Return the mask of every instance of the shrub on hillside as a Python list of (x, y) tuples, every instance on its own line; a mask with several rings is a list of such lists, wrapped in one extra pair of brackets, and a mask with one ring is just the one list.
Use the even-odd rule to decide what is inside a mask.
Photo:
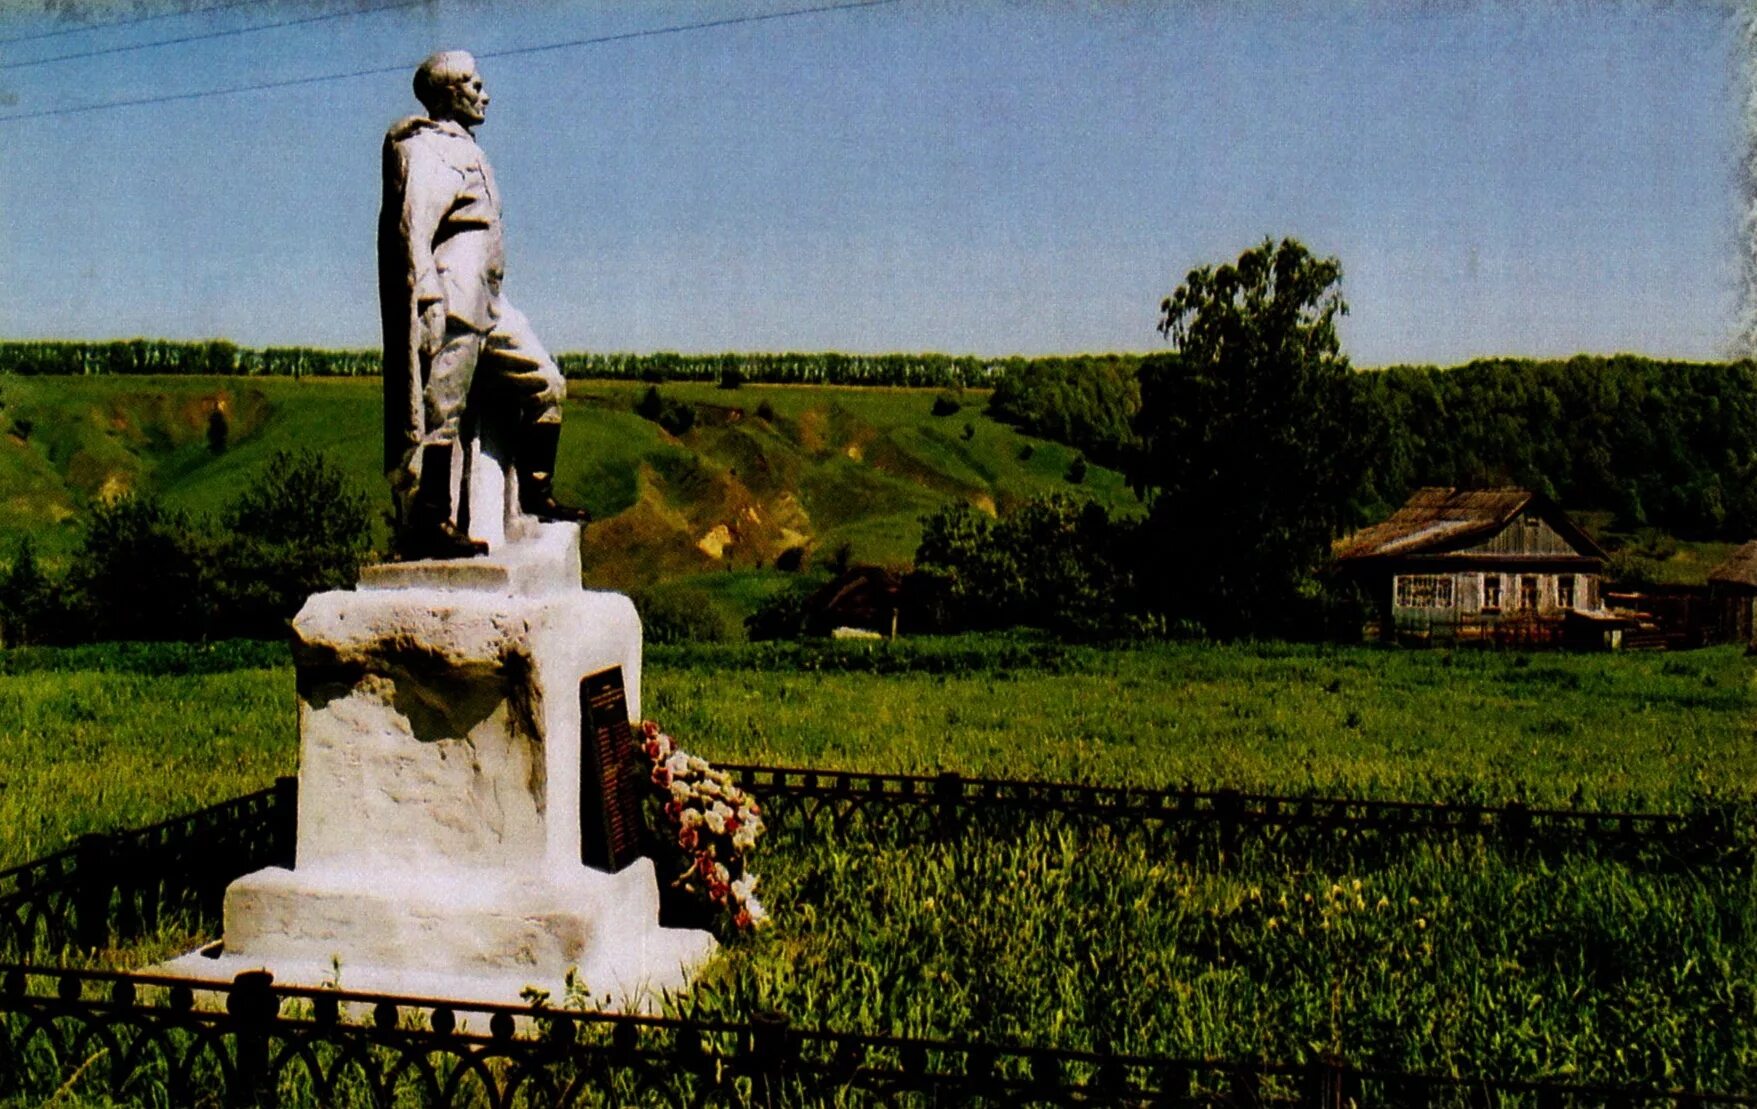
[(649, 387), (634, 407), (635, 413), (644, 419), (655, 423), (674, 436), (681, 436), (693, 428), (696, 418), (693, 405), (664, 398), (656, 385)]

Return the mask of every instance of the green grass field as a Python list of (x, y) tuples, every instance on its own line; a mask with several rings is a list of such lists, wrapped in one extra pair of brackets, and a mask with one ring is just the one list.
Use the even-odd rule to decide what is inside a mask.
[[(1148, 834), (1044, 822), (970, 827), (951, 844), (833, 830), (826, 835), (773, 834), (756, 860), (776, 926), (730, 947), (691, 998), (698, 1010), (741, 1015), (758, 1004), (832, 1027), (1196, 1056), (1298, 1060), (1333, 1051), (1381, 1067), (1746, 1090), (1757, 1084), (1757, 903), (1746, 871), (1573, 854), (1518, 857), (1476, 840), (1329, 847), (1294, 855), (1251, 842), (1223, 865), (1210, 850), (1184, 860)], [(1752, 799), (1752, 664), (1732, 648), (1668, 655), (1538, 655), (1262, 645), (1162, 645), (1110, 650), (1026, 638), (963, 638), (886, 643), (655, 647), (647, 651), (646, 712), (711, 759), (1141, 783), (1417, 798), (1527, 799), (1537, 804), (1682, 809), (1703, 798)], [(0, 657), (0, 826), (9, 829), (3, 863), (40, 855), (82, 831), (128, 827), (258, 787), (295, 767), (292, 672), (273, 646), (233, 645), (11, 651)], [(148, 958), (187, 938), (170, 936), (107, 959)]]
[[(934, 771), (1159, 786), (1182, 784), (1329, 795), (1681, 810), (1704, 798), (1745, 800), (1757, 795), (1757, 690), (1750, 662), (1734, 647), (1673, 654), (1590, 655), (1423, 651), (1274, 644), (1157, 644), (1127, 648), (1079, 647), (1036, 638), (954, 637), (897, 641), (648, 647), (644, 711), (712, 760), (894, 771)], [(80, 832), (133, 826), (267, 785), (296, 764), (293, 676), (282, 647), (240, 644), (16, 649), (0, 657), (0, 826), (9, 830), (0, 865), (43, 854)]]

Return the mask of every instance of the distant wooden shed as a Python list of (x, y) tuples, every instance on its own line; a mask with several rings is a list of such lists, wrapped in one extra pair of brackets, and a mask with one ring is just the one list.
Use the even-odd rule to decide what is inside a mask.
[(1715, 616), (1716, 638), (1730, 642), (1757, 643), (1757, 539), (1739, 547), (1725, 560), (1709, 572), (1708, 580), (1710, 604)]
[(815, 592), (806, 601), (805, 629), (810, 634), (826, 635), (839, 627), (859, 628), (882, 633), (890, 632), (904, 603), (904, 580), (895, 572), (879, 566), (864, 565), (850, 568)]
[(1603, 611), (1599, 593), (1606, 553), (1549, 498), (1518, 488), (1473, 489), (1430, 487), (1421, 489), (1385, 521), (1337, 541), (1333, 548), (1336, 568), (1358, 582), (1374, 605), (1378, 633), (1383, 639), (1407, 642), (1446, 642), (1480, 640), (1525, 644), (1557, 643), (1580, 636), (1582, 628), (1603, 626), (1608, 638), (1617, 626)]

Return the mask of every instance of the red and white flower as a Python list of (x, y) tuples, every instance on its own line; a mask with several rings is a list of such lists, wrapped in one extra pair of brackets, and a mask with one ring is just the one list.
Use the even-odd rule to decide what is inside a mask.
[(652, 721), (642, 722), (639, 748), (652, 765), (649, 778), (675, 846), (691, 863), (674, 884), (725, 907), (738, 929), (753, 929), (767, 924), (770, 916), (754, 895), (758, 877), (747, 869), (747, 860), (764, 828), (760, 806), (739, 788), (726, 772), (713, 768), (707, 761), (683, 751)]

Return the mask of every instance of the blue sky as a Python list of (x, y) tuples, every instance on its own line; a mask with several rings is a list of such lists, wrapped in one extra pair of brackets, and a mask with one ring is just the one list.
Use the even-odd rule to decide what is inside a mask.
[[(1744, 135), (1730, 11), (1724, 4), (1231, 4), (904, 1), (482, 60), (493, 104), (478, 136), (500, 176), (509, 233), (508, 292), (552, 350), (926, 350), (997, 355), (1157, 349), (1156, 304), (1193, 265), (1229, 259), (1266, 236), (1292, 235), (1344, 264), (1344, 345), (1357, 365), (1626, 351), (1688, 359), (1729, 353), (1739, 312), (1738, 157)], [(809, 7), (814, 0), (509, 4), (444, 0), (371, 11), (395, 0), (233, 3), (215, 10), (66, 33), (82, 24), (18, 0), (0, 5), (1, 116), (395, 66), (392, 73), (166, 103), (0, 121), (0, 337), (225, 337), (248, 345), (376, 346), (373, 250), (381, 134), (416, 107), (407, 80), (415, 62), (438, 47), (493, 52)], [(221, 3), (80, 4), (92, 24)], [(189, 42), (33, 65), (34, 60), (175, 38)]]

